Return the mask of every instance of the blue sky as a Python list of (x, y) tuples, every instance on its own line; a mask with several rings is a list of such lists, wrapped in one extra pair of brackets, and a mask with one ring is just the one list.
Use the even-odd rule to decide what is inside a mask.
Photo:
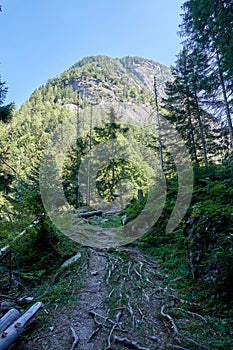
[(0, 0), (2, 7), (2, 13), (0, 13), (1, 48), (0, 55), (0, 72), (2, 81), (6, 81), (8, 88), (7, 102), (14, 101), (18, 107), (26, 100), (37, 87), (46, 83), (49, 78), (55, 77), (85, 56), (101, 54), (116, 57), (135, 55), (154, 60), (169, 66), (174, 63), (180, 48), (179, 44), (180, 40), (177, 34), (183, 0), (121, 0), (115, 1), (105, 0)]

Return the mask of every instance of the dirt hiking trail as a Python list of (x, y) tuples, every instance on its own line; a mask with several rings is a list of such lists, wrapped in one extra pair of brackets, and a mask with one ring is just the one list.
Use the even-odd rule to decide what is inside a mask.
[[(187, 338), (181, 337), (174, 316), (174, 310), (180, 310), (179, 323), (184, 326), (194, 318), (205, 324), (205, 319), (196, 305), (192, 305), (177, 297), (174, 290), (169, 289), (168, 277), (163, 273), (157, 263), (135, 248), (121, 248), (112, 250), (99, 250), (89, 249), (87, 254), (81, 263), (77, 263), (77, 278), (82, 278), (82, 286), (72, 293), (72, 301), (66, 306), (58, 305), (53, 312), (48, 314), (45, 328), (39, 325), (30, 331), (25, 340), (21, 340), (16, 349), (21, 350), (116, 350), (131, 349), (142, 350), (165, 349), (208, 349), (203, 345), (199, 344), (192, 339), (192, 334), (187, 334)], [(82, 275), (78, 272), (82, 265)]]

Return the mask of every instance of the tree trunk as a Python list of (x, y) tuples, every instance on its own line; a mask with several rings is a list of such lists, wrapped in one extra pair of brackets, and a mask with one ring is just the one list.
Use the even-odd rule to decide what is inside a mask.
[(7, 328), (2, 332), (0, 339), (0, 349), (3, 350), (7, 350), (17, 339), (24, 331), (27, 324), (39, 310), (42, 306), (42, 302), (36, 302), (31, 308), (15, 321)]
[(208, 164), (207, 155), (206, 142), (203, 128), (203, 124), (201, 119), (201, 115), (199, 105), (197, 94), (195, 92), (195, 101), (197, 117), (198, 122), (200, 131), (201, 138), (202, 150), (204, 164), (207, 166)]
[(88, 205), (90, 205), (90, 185), (91, 187), (90, 180), (91, 163), (92, 147), (92, 137), (93, 119), (93, 109), (91, 105), (90, 116), (90, 133), (89, 144), (88, 161), (88, 165), (87, 182), (87, 188), (86, 205), (90, 206)]
[(158, 98), (157, 85), (156, 78), (154, 75), (154, 90), (155, 96), (156, 112), (157, 116), (158, 134), (159, 152), (160, 163), (161, 173), (164, 178), (164, 165), (163, 154), (163, 150), (161, 136), (161, 132), (160, 117), (159, 113)]
[(222, 90), (224, 101), (224, 105), (226, 113), (228, 124), (229, 131), (230, 137), (231, 148), (233, 148), (233, 126), (230, 112), (230, 108), (227, 96), (226, 87), (223, 74), (221, 67), (220, 59), (218, 53), (217, 54), (217, 61), (219, 74)]
[(88, 218), (94, 216), (102, 216), (102, 211), (100, 210), (92, 210), (94, 211), (79, 213), (77, 210), (76, 214), (79, 214), (77, 215), (83, 218)]
[(16, 309), (13, 308), (7, 312), (0, 320), (0, 335), (6, 329), (16, 320), (20, 317), (20, 312)]

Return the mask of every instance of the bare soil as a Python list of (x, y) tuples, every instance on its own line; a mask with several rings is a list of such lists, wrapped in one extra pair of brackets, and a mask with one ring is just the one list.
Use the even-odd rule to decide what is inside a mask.
[[(46, 318), (46, 328), (36, 324), (27, 336), (18, 343), (16, 349), (23, 350), (75, 350), (108, 350), (131, 349), (142, 350), (165, 349), (186, 349), (187, 339), (190, 339), (188, 349), (200, 349), (202, 345), (192, 342), (192, 335), (184, 339), (180, 337), (175, 318), (171, 316), (173, 308), (186, 303), (177, 297), (174, 291), (166, 287), (167, 277), (156, 263), (135, 248), (111, 250), (91, 250), (86, 259), (86, 267), (82, 287), (73, 291), (72, 301), (65, 306), (58, 306), (54, 312), (48, 314)], [(189, 320), (188, 316), (179, 316), (184, 325)], [(193, 313), (192, 317), (196, 315), (204, 325), (204, 320), (201, 315)], [(79, 338), (74, 345), (74, 336)], [(204, 345), (201, 349), (208, 349)]]

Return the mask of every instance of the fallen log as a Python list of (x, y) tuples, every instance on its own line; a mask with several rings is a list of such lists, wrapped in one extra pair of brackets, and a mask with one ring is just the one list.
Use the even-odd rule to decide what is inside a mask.
[(27, 324), (34, 316), (39, 310), (42, 306), (42, 302), (37, 302), (27, 311), (21, 316), (17, 319), (7, 328), (1, 333), (0, 338), (0, 348), (1, 350), (5, 350), (9, 349), (10, 346), (14, 344), (14, 343), (18, 338), (24, 331)]
[(73, 256), (64, 262), (61, 266), (61, 268), (62, 268), (66, 267), (75, 262), (81, 258), (81, 253), (79, 252), (74, 256)]
[(103, 213), (102, 210), (92, 210), (94, 211), (86, 212), (78, 212), (77, 210), (76, 215), (83, 218), (88, 218), (94, 216), (102, 216)]
[(20, 317), (20, 312), (16, 309), (13, 308), (7, 312), (0, 320), (0, 334), (7, 328), (16, 320)]

